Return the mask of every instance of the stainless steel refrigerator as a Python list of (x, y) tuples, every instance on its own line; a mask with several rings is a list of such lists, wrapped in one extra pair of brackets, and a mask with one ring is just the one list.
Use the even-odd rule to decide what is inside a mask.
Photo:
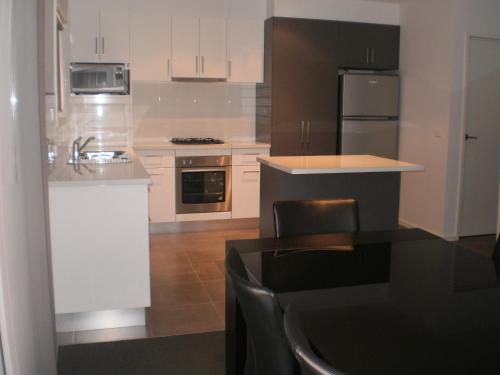
[(398, 159), (398, 127), (399, 105), (399, 76), (393, 75), (346, 73), (341, 76), (340, 123), (339, 154), (367, 154), (394, 159)]

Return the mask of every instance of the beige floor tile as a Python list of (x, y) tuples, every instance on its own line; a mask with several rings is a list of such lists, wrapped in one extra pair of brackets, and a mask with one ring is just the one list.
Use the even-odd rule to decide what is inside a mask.
[(159, 286), (151, 288), (152, 303), (152, 307), (164, 308), (169, 307), (178, 307), (211, 302), (205, 289), (199, 281), (195, 283), (185, 284), (172, 284)]
[(224, 302), (225, 300), (225, 282), (224, 278), (219, 280), (211, 281), (204, 281), (203, 284), (207, 290), (208, 294), (213, 302)]
[(193, 262), (192, 265), (197, 275), (202, 281), (223, 279), (224, 275), (218, 266), (218, 263), (214, 261), (206, 261), (202, 262)]

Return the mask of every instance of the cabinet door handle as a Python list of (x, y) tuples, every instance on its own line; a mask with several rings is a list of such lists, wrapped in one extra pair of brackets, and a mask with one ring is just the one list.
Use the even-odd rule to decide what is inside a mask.
[(201, 70), (203, 74), (204, 72), (204, 56), (202, 56), (201, 59)]
[(196, 73), (198, 73), (198, 57), (197, 55), (195, 59)]
[(170, 77), (170, 59), (168, 59), (167, 62), (167, 77)]
[(300, 142), (303, 143), (304, 143), (304, 126), (305, 124), (303, 119), (301, 122), (301, 137)]
[(98, 55), (98, 37), (95, 37), (95, 54)]
[(310, 122), (308, 119), (307, 124), (307, 139), (306, 137), (307, 141), (305, 142), (309, 143), (310, 139)]
[(100, 38), (102, 39), (102, 43), (101, 47), (102, 51), (102, 54), (105, 54), (105, 39), (104, 37)]
[(367, 47), (366, 50), (366, 63), (369, 64), (370, 48)]
[(228, 78), (231, 78), (232, 63), (230, 59), (228, 62)]
[(371, 59), (371, 63), (374, 64), (375, 56), (375, 48), (372, 48)]

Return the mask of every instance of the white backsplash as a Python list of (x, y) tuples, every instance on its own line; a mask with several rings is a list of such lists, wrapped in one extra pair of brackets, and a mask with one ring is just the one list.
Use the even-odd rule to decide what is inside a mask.
[(173, 137), (209, 137), (220, 138), (228, 142), (245, 141), (253, 141), (255, 137), (255, 84), (238, 84), (195, 82), (179, 82), (159, 83), (135, 82), (132, 86), (133, 137), (135, 142), (144, 141), (166, 141)]
[(131, 144), (132, 129), (131, 124), (131, 113), (130, 106), (131, 98), (128, 96), (106, 95), (98, 95), (94, 96), (88, 95), (83, 96), (70, 96), (70, 107), (66, 117), (59, 119), (58, 136), (57, 143), (69, 146), (73, 140), (79, 136), (85, 138), (93, 136), (97, 139), (89, 145), (96, 146), (125, 146)]

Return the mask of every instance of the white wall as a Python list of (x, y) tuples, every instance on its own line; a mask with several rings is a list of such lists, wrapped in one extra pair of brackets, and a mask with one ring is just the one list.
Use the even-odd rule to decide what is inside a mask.
[(320, 19), (326, 19), (388, 24), (399, 24), (399, 4), (384, 2), (360, 0), (269, 0), (268, 7), (268, 16), (294, 17)]
[(424, 165), (426, 171), (419, 173), (411, 173), (402, 175), (400, 217), (403, 224), (420, 227), (440, 235), (445, 233), (444, 222), (448, 141), (447, 137), (450, 119), (451, 71), (452, 32), (451, 27), (450, 0), (409, 0), (401, 4), (401, 49), (400, 56), (401, 86), (400, 159)]
[[(56, 375), (56, 360), (47, 241), (45, 222), (46, 182), (43, 177), (40, 145), (41, 137), (37, 61), (37, 3), (43, 9), (44, 1), (28, 0), (23, 1), (8, 0), (0, 2), (0, 104), (0, 292), (0, 329), (6, 373), (10, 375)], [(14, 50), (10, 50), (10, 5), (13, 5), (13, 20)], [(15, 119), (12, 115), (11, 103), (15, 104)], [(14, 65), (16, 70), (15, 78), (10, 77)], [(11, 61), (11, 51), (13, 55), (13, 65)], [(14, 87), (13, 96), (10, 88)]]
[(454, 239), (458, 235), (460, 178), (462, 162), (464, 89), (466, 60), (466, 41), (468, 35), (500, 36), (500, 3), (496, 0), (405, 0), (400, 4), (401, 38), (401, 54), (400, 65), (402, 84), (400, 157), (404, 160), (422, 163), (426, 169), (424, 173), (403, 175), (402, 183), (400, 217), (403, 223), (421, 227), (446, 238)]

